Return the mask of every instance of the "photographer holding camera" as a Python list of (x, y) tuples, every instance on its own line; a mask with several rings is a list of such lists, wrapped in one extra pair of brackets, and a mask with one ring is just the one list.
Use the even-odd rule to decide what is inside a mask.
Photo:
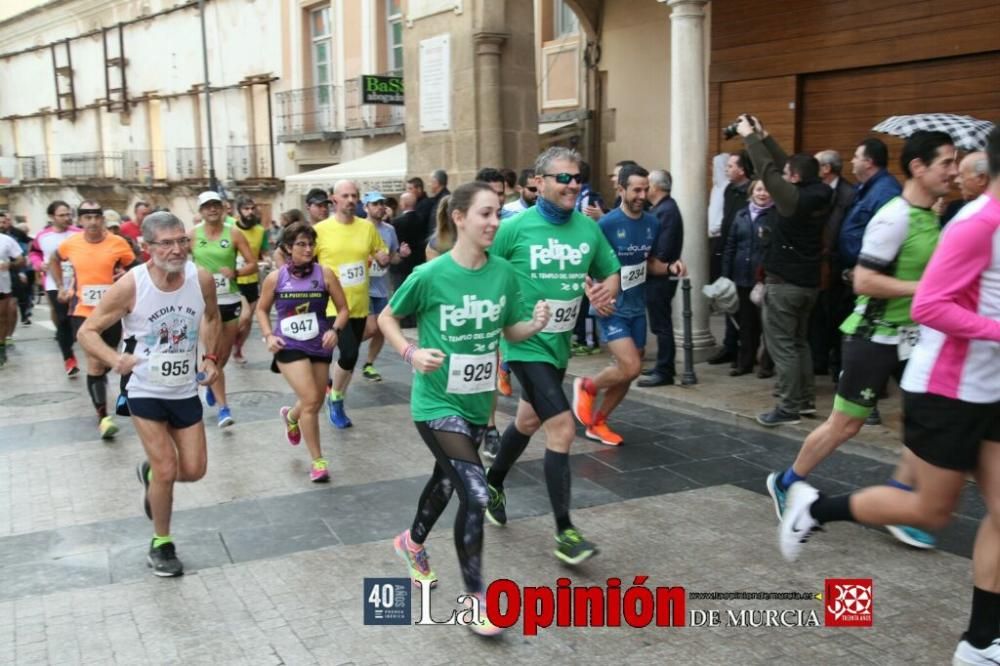
[(757, 175), (765, 184), (774, 201), (777, 212), (767, 228), (763, 228), (763, 265), (766, 288), (764, 299), (763, 327), (766, 344), (776, 366), (780, 401), (774, 410), (758, 415), (757, 421), (766, 426), (799, 423), (800, 414), (815, 414), (815, 389), (811, 354), (807, 340), (809, 318), (818, 294), (822, 245), (822, 232), (832, 198), (832, 190), (819, 179), (819, 165), (814, 156), (802, 153), (788, 157), (755, 117), (744, 113), (736, 124), (736, 130), (743, 139)]

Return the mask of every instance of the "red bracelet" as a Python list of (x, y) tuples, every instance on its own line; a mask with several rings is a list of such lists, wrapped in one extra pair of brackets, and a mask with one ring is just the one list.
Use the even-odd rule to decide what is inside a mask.
[(203, 361), (208, 360), (210, 360), (217, 364), (218, 364), (218, 356), (215, 354), (205, 354), (201, 357)]

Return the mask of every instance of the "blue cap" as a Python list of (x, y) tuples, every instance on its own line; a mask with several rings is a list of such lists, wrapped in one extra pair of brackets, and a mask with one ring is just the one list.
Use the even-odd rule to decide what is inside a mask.
[(362, 201), (363, 204), (366, 205), (370, 203), (381, 201), (385, 201), (386, 197), (380, 192), (376, 190), (372, 190), (365, 194)]

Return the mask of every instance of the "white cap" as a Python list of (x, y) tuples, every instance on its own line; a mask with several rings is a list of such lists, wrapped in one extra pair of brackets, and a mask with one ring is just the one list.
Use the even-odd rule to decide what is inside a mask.
[(198, 195), (198, 209), (199, 209), (206, 204), (213, 201), (222, 203), (222, 198), (216, 191), (205, 191)]

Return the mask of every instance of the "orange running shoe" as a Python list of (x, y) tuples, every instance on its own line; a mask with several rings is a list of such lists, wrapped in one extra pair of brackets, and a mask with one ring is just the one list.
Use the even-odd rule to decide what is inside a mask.
[(601, 443), (605, 445), (614, 446), (620, 446), (623, 442), (623, 438), (609, 428), (606, 421), (603, 420), (587, 428), (585, 433), (587, 438)]
[(68, 377), (73, 377), (77, 376), (80, 372), (77, 361), (75, 357), (76, 356), (72, 356), (64, 361), (65, 372)]
[(579, 422), (585, 426), (591, 426), (593, 417), (593, 405), (596, 395), (589, 392), (584, 388), (584, 378), (575, 378), (573, 384), (572, 411)]
[(513, 391), (510, 379), (510, 372), (506, 370), (505, 371), (501, 365), (498, 372), (498, 377), (497, 388), (500, 393), (505, 396), (512, 396)]

